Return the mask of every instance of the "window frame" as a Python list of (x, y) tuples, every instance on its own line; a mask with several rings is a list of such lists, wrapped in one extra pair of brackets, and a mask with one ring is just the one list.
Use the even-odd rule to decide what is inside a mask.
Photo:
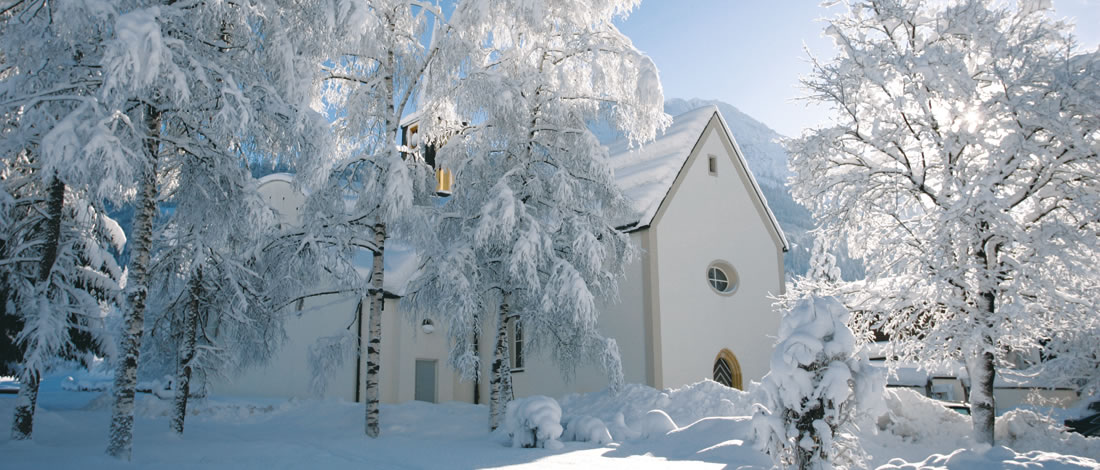
[[(726, 296), (730, 296), (736, 293), (740, 287), (740, 280), (739, 275), (736, 270), (728, 262), (721, 260), (717, 260), (710, 263), (705, 270), (705, 279), (708, 286), (711, 290), (720, 295)], [(726, 284), (725, 289), (720, 289), (716, 284), (722, 282)], [(711, 274), (714, 273), (719, 273), (724, 277), (724, 281)]]
[(522, 325), (518, 317), (513, 317), (508, 320), (506, 335), (509, 347), (509, 364), (511, 372), (523, 372), (525, 368), (526, 360), (525, 352), (523, 346), (525, 342)]

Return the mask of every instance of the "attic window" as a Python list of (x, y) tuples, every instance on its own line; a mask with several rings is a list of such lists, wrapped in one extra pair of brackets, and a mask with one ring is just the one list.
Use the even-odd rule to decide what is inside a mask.
[(708, 170), (710, 175), (717, 175), (717, 157), (714, 155), (708, 155)]
[(411, 148), (415, 148), (419, 145), (418, 124), (415, 123), (408, 126), (407, 131), (406, 140), (405, 144)]

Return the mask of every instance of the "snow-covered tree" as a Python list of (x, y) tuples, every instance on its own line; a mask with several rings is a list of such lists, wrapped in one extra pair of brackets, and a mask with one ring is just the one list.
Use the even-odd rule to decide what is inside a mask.
[(256, 191), (256, 185), (238, 156), (221, 154), (208, 147), (187, 147), (187, 151), (165, 153), (166, 178), (175, 184), (161, 195), (173, 205), (172, 216), (159, 231), (151, 271), (154, 296), (148, 330), (153, 339), (145, 349), (153, 354), (143, 354), (143, 369), (164, 372), (175, 371), (172, 427), (178, 434), (183, 432), (188, 397), (194, 389), (191, 385), (194, 376), (204, 385), (207, 377), (227, 376), (247, 366), (263, 362), (280, 346), (283, 335), (283, 313), (272, 301), (279, 302), (268, 291), (256, 247), (266, 240), (275, 219), (270, 209)]
[(762, 402), (755, 405), (753, 423), (757, 448), (770, 454), (778, 466), (805, 469), (847, 468), (848, 463), (857, 465), (863, 458), (855, 437), (845, 433), (845, 426), (861, 413), (873, 413), (884, 410), (883, 398), (885, 379), (881, 369), (872, 368), (865, 353), (858, 351), (856, 337), (846, 324), (849, 318), (849, 311), (833, 297), (808, 296), (799, 300), (783, 317), (778, 334), (778, 341), (771, 359), (771, 369), (761, 382)]
[(809, 266), (805, 275), (799, 276), (792, 280), (786, 293), (778, 297), (776, 303), (772, 306), (782, 311), (789, 310), (802, 299), (812, 296), (820, 297), (837, 296), (842, 296), (846, 286), (842, 281), (841, 270), (836, 256), (832, 251), (833, 241), (825, 234), (817, 233), (810, 251)]
[(995, 374), (1010, 351), (1038, 349), (1061, 340), (1059, 332), (1089, 323), (1097, 304), (1098, 228), (1100, 224), (1100, 133), (1096, 132), (1100, 121), (1100, 53), (1077, 50), (1067, 25), (1050, 19), (1039, 1), (1020, 1), (1011, 6), (983, 0), (928, 2), (913, 0), (848, 1), (848, 13), (831, 20), (828, 29), (840, 52), (829, 62), (815, 62), (813, 74), (803, 81), (812, 99), (834, 107), (836, 125), (808, 131), (790, 143), (794, 198), (810, 207), (828, 234), (846, 239), (850, 252), (864, 260), (868, 279), (843, 300), (857, 314), (852, 323), (860, 335), (878, 331), (891, 337), (889, 356), (927, 365), (948, 361), (965, 362), (971, 383), (969, 399), (977, 442), (993, 442)]
[[(431, 206), (423, 198), (429, 197), (432, 179), (429, 167), (398, 148), (402, 116), (417, 98), (425, 71), (440, 57), (440, 39), (450, 27), (440, 2), (410, 2), (398, 0), (368, 0), (360, 2), (327, 4), (314, 23), (325, 40), (318, 43), (325, 60), (319, 99), (326, 113), (334, 119), (333, 128), (337, 141), (330, 158), (302, 170), (306, 184), (317, 189), (310, 207), (322, 223), (306, 223), (308, 240), (335, 240), (334, 233), (352, 233), (359, 242), (336, 244), (335, 262), (348, 265), (358, 250), (366, 249), (374, 253), (369, 286), (362, 281), (355, 290), (369, 299), (368, 332), (360, 346), (366, 361), (365, 431), (369, 437), (379, 435), (379, 390), (385, 247), (388, 239), (397, 237), (411, 241), (422, 236), (425, 219), (417, 206)], [(458, 2), (458, 11), (468, 2)], [(349, 208), (346, 200), (356, 201)]]
[(104, 319), (106, 308), (115, 303), (122, 272), (108, 251), (109, 247), (120, 249), (124, 239), (116, 223), (93, 205), (52, 178), (47, 192), (33, 174), (22, 174), (17, 170), (0, 172), (0, 176), (8, 188), (17, 188), (15, 202), (8, 213), (14, 223), (5, 226), (0, 238), (0, 275), (4, 283), (6, 315), (13, 316), (15, 329), (9, 333), (22, 357), (16, 371), (21, 384), (15, 409), (12, 434), (14, 439), (29, 439), (32, 435), (40, 377), (60, 358), (85, 359), (84, 353), (109, 351), (112, 340), (106, 336)]
[[(613, 389), (623, 380), (616, 343), (597, 332), (597, 301), (617, 295), (617, 280), (633, 252), (627, 236), (614, 228), (630, 209), (615, 185), (605, 151), (587, 126), (601, 119), (636, 143), (651, 139), (667, 122), (656, 67), (613, 26), (613, 18), (629, 13), (637, 1), (556, 2), (502, 2), (483, 12), (475, 4), (457, 6), (439, 61), (432, 64), (424, 89), (420, 129), (427, 144), (443, 144), (436, 155), (438, 166), (454, 172), (456, 184), (449, 200), (438, 209), (436, 239), (423, 251), (425, 270), (406, 299), (413, 310), (440, 313), (452, 339), (452, 362), (465, 371), (479, 367), (473, 339), (480, 335), (479, 313), (497, 316), (490, 382), (491, 427), (498, 425), (511, 389), (505, 328), (512, 322), (522, 329), (527, 349), (548, 352), (567, 374), (584, 361), (599, 361), (609, 374)], [(465, 55), (452, 53), (450, 47), (468, 51)]]
[[(124, 313), (120, 361), (115, 380), (115, 398), (108, 454), (128, 459), (131, 452), (134, 396), (147, 301), (150, 294), (149, 272), (153, 238), (153, 219), (157, 215), (159, 195), (177, 185), (169, 155), (190, 158), (224, 158), (241, 164), (246, 154), (291, 156), (311, 153), (313, 143), (323, 139), (316, 114), (309, 112), (309, 74), (303, 84), (303, 71), (317, 67), (318, 59), (305, 52), (309, 32), (295, 29), (300, 10), (275, 1), (238, 2), (156, 2), (135, 0), (105, 7), (102, 20), (111, 26), (112, 37), (105, 43), (102, 64), (103, 83), (98, 98), (108, 115), (128, 115), (135, 135), (129, 140), (139, 184), (134, 204), (137, 208), (132, 235), (133, 242), (127, 286), (128, 300)], [(303, 48), (296, 47), (295, 35), (303, 39)]]
[[(0, 220), (4, 221), (0, 244), (0, 276), (4, 292), (4, 313), (18, 331), (13, 338), (22, 354), (20, 396), (15, 412), (13, 437), (23, 439), (31, 437), (39, 378), (59, 355), (94, 346), (104, 338), (89, 336), (101, 327), (102, 311), (99, 301), (113, 302), (121, 272), (106, 251), (109, 244), (124, 242), (116, 225), (102, 211), (103, 198), (120, 195), (115, 183), (128, 172), (114, 157), (122, 155), (109, 133), (120, 121), (113, 116), (87, 120), (87, 111), (96, 105), (92, 97), (102, 83), (95, 67), (102, 53), (103, 26), (88, 19), (87, 11), (97, 5), (32, 1), (9, 4), (0, 14), (0, 157)], [(73, 158), (75, 153), (85, 153), (102, 158), (94, 175), (84, 160)]]

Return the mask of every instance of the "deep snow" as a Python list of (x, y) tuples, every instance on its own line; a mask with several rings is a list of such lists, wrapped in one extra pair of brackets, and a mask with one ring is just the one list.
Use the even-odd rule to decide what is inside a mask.
[[(123, 463), (105, 455), (110, 400), (104, 393), (63, 390), (64, 377), (54, 376), (44, 381), (33, 442), (14, 442), (0, 431), (0, 469), (133, 468), (152, 469), (206, 468), (210, 469), (353, 468), (621, 468), (770, 468), (771, 460), (751, 447), (751, 395), (707, 381), (679, 389), (662, 391), (630, 384), (615, 398), (604, 392), (560, 398), (562, 423), (586, 421), (586, 431), (596, 427), (596, 419), (604, 424), (616, 443), (564, 442), (560, 449), (513, 448), (506, 432), (488, 433), (488, 407), (459, 403), (431, 404), (419, 402), (382, 406), (382, 437), (372, 440), (363, 435), (363, 405), (338, 401), (286, 400), (216, 396), (192, 401), (185, 434), (178, 438), (168, 428), (171, 401), (140, 393), (137, 403), (133, 462)], [(919, 463), (949, 468), (999, 468), (1026, 463), (1032, 468), (1099, 468), (1100, 440), (1049, 429), (1051, 422), (1041, 414), (1021, 410), (1005, 414), (999, 422), (998, 443), (1014, 448), (971, 449), (967, 419), (907, 390), (900, 390), (888, 402), (891, 412), (883, 421), (884, 431), (866, 423), (859, 436), (872, 457), (872, 468), (889, 463), (898, 468), (920, 468)], [(666, 435), (651, 422), (654, 408), (662, 410), (674, 427)], [(11, 417), (15, 395), (0, 395), (0, 416)]]

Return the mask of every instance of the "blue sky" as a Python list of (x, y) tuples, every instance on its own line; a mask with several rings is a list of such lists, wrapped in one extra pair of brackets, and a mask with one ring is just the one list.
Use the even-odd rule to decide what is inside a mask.
[[(730, 103), (785, 135), (797, 135), (801, 129), (822, 121), (826, 115), (823, 110), (795, 100), (801, 93), (798, 87), (798, 78), (811, 72), (803, 45), (820, 59), (832, 57), (832, 41), (822, 37), (823, 24), (815, 19), (838, 14), (842, 7), (822, 8), (817, 0), (679, 0), (645, 0), (625, 21), (619, 21), (620, 29), (631, 38), (635, 46), (652, 57), (659, 69), (666, 97), (718, 99)], [(1054, 17), (1074, 18), (1077, 24), (1076, 33), (1082, 46), (1091, 49), (1100, 45), (1100, 0), (1054, 0)]]

